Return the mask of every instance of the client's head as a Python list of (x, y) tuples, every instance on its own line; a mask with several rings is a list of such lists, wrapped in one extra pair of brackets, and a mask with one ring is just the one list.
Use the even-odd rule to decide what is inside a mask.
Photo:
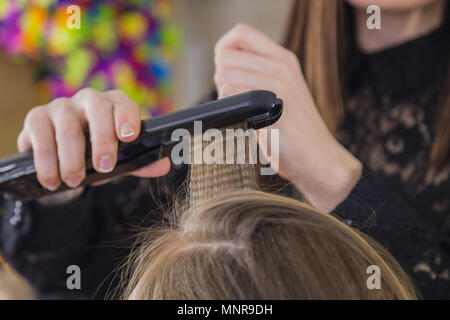
[[(146, 242), (136, 256), (136, 267), (125, 293), (125, 298), (140, 299), (409, 299), (415, 297), (413, 289), (406, 275), (389, 253), (368, 237), (353, 230), (333, 217), (295, 200), (258, 191), (238, 191), (217, 197), (194, 208), (195, 214), (184, 215), (178, 223), (166, 229), (150, 229)], [(368, 289), (367, 280), (371, 275), (365, 272), (371, 264), (380, 267), (381, 289)]]
[[(131, 277), (127, 277), (123, 297), (127, 299), (410, 299), (415, 298), (414, 289), (405, 273), (389, 253), (369, 237), (351, 228), (330, 215), (323, 213), (309, 205), (293, 199), (258, 191), (256, 169), (253, 165), (200, 165), (191, 166), (187, 200), (178, 212), (172, 212), (166, 226), (153, 227), (145, 231), (143, 241), (130, 260)], [(381, 289), (372, 288), (367, 269), (374, 264), (379, 270)]]

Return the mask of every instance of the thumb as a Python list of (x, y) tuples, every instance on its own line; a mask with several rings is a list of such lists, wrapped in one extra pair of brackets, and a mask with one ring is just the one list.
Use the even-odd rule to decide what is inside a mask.
[(170, 171), (171, 165), (169, 158), (163, 158), (152, 163), (147, 166), (140, 169), (131, 173), (132, 175), (144, 178), (157, 177), (163, 176), (165, 175)]

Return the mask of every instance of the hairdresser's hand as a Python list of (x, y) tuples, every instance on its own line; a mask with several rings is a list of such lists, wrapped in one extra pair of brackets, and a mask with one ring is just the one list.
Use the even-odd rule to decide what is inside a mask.
[[(335, 208), (340, 202), (346, 198), (361, 176), (361, 163), (340, 145), (328, 129), (318, 110), (307, 85), (298, 60), (295, 54), (279, 45), (257, 30), (247, 25), (239, 24), (226, 34), (217, 42), (215, 50), (215, 58), (216, 70), (214, 78), (220, 98), (256, 89), (270, 90), (284, 101), (284, 110), (281, 119), (271, 127), (280, 129), (280, 156), (279, 163), (275, 163), (273, 167), (279, 167), (279, 174), (296, 185), (299, 189), (313, 205), (328, 212)], [(261, 148), (266, 151), (266, 155), (270, 158), (270, 151), (267, 142), (259, 140)], [(270, 161), (276, 162), (277, 158)]]
[[(58, 98), (48, 104), (33, 108), (27, 115), (24, 122), (24, 127), (18, 138), (18, 150), (22, 152), (32, 148), (38, 181), (48, 190), (55, 190), (62, 182), (72, 188), (77, 188), (85, 177), (85, 129), (89, 129), (90, 139), (92, 146), (92, 162), (95, 170), (102, 174), (112, 171), (117, 161), (118, 141), (129, 142), (134, 140), (138, 137), (140, 130), (140, 113), (137, 103), (118, 90), (99, 92), (93, 89), (86, 88), (79, 91), (71, 98)], [(138, 176), (151, 177), (165, 175), (170, 170), (170, 162), (167, 158), (158, 161), (136, 172)]]

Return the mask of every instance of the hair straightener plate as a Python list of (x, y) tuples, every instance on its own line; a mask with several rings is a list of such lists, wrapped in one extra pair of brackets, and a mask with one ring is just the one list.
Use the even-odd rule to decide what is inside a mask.
[[(94, 170), (91, 162), (90, 143), (87, 141), (86, 156), (86, 176), (81, 185), (85, 186), (134, 171), (170, 154), (172, 148), (178, 141), (171, 141), (171, 135), (174, 130), (181, 128), (186, 129), (192, 133), (194, 128), (194, 121), (202, 121), (202, 132), (214, 128), (219, 128), (246, 121), (248, 128), (259, 129), (275, 123), (280, 117), (282, 113), (282, 101), (273, 93), (269, 91), (257, 90), (214, 101), (169, 114), (141, 121), (141, 133), (135, 141), (127, 143), (120, 142), (118, 149), (118, 159), (114, 170), (109, 173), (103, 174)], [(32, 151), (28, 151), (0, 160), (0, 192), (6, 195), (9, 199), (18, 200), (32, 200), (53, 192), (41, 186), (37, 179), (33, 159)], [(63, 182), (54, 193), (69, 189)]]

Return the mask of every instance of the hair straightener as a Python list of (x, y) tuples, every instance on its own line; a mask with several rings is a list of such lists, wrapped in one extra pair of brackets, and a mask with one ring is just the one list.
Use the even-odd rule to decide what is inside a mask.
[[(118, 149), (118, 160), (113, 172), (102, 174), (94, 170), (91, 162), (90, 143), (87, 143), (86, 158), (86, 177), (81, 185), (85, 186), (131, 172), (141, 168), (159, 159), (170, 155), (173, 146), (180, 141), (171, 141), (171, 135), (174, 130), (181, 128), (185, 129), (192, 133), (194, 128), (194, 121), (202, 121), (202, 131), (212, 128), (220, 128), (237, 123), (247, 123), (248, 128), (259, 129), (275, 123), (280, 117), (282, 113), (282, 101), (273, 93), (269, 91), (257, 90), (214, 101), (169, 114), (141, 121), (141, 133), (135, 141), (127, 143), (120, 142)], [(32, 151), (28, 151), (0, 160), (0, 192), (6, 195), (11, 200), (32, 200), (53, 192), (41, 186), (37, 179), (33, 159)], [(69, 189), (64, 183), (53, 193)]]

